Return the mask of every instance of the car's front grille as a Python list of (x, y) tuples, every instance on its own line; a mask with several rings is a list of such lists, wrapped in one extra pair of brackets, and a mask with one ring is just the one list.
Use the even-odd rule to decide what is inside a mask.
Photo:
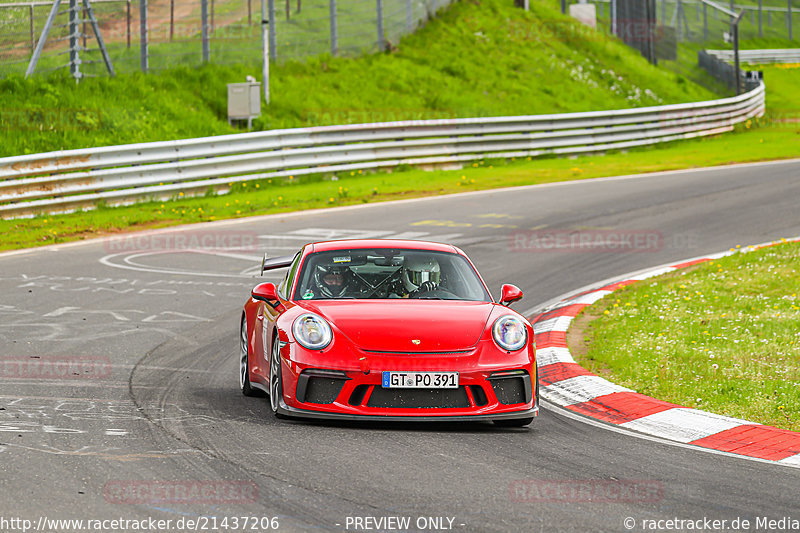
[(343, 372), (314, 369), (307, 369), (302, 372), (298, 379), (298, 383), (296, 393), (298, 401), (306, 403), (325, 404), (329, 404), (334, 402), (341, 391), (345, 383), (349, 378)]
[(468, 408), (470, 405), (464, 386), (454, 389), (391, 389), (374, 386), (367, 403), (367, 407), (384, 408)]
[(525, 371), (521, 370), (516, 371), (500, 372), (493, 373), (488, 379), (500, 404), (507, 405), (531, 402), (532, 397), (530, 375)]
[(484, 406), (488, 404), (488, 399), (482, 387), (478, 385), (469, 386), (476, 406), (480, 407)]
[(343, 380), (336, 379), (316, 378), (311, 378), (308, 383), (305, 396), (305, 402), (321, 404), (330, 404), (336, 399), (344, 384)]

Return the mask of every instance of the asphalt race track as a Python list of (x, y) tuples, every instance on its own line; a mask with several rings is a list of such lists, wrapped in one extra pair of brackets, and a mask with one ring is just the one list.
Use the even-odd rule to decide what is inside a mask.
[[(254, 277), (262, 251), (285, 256), (311, 240), (352, 237), (401, 237), (438, 240), (460, 245), (473, 260), (496, 296), (503, 282), (519, 284), (526, 297), (514, 307), (523, 312), (581, 286), (632, 271), (741, 245), (800, 235), (800, 161), (568, 183), (362, 206), (199, 226), (193, 233), (225, 243), (238, 239), (248, 244), (243, 250), (205, 249), (200, 254), (179, 249), (172, 232), (136, 240), (123, 238), (0, 256), (0, 343), (4, 364), (0, 384), (0, 517), (67, 519), (190, 519), (200, 517), (278, 517), (281, 531), (356, 531), (354, 517), (411, 517), (411, 530), (438, 524), (429, 518), (441, 517), (453, 531), (642, 531), (644, 519), (748, 519), (753, 527), (757, 519), (800, 518), (800, 469), (733, 458), (620, 434), (555, 412), (546, 406), (530, 429), (496, 429), (490, 424), (453, 425), (280, 422), (268, 413), (268, 399), (243, 397), (237, 387), (237, 331), (242, 304), (259, 278)], [(645, 250), (618, 252), (528, 249), (531, 228), (564, 232), (610, 230), (659, 236), (659, 246)], [(567, 496), (539, 497), (514, 492), (519, 486), (631, 480), (656, 490), (603, 501)], [(148, 498), (154, 482), (184, 483), (192, 480), (240, 487), (239, 497)], [(60, 375), (55, 364), (80, 360), (93, 367), (89, 374)], [(628, 516), (637, 521), (630, 530), (623, 525)], [(43, 366), (18, 368), (38, 359)]]

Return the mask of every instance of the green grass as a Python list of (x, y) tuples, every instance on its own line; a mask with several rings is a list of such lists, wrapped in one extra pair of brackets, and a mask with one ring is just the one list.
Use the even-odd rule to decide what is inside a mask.
[(298, 179), (251, 182), (246, 185), (234, 185), (229, 195), (194, 198), (178, 198), (170, 202), (152, 202), (117, 208), (102, 207), (96, 210), (55, 216), (43, 216), (22, 220), (0, 220), (0, 251), (78, 240), (109, 233), (246, 216), (458, 192), (627, 174), (799, 157), (800, 123), (800, 99), (795, 89), (800, 83), (800, 68), (764, 67), (768, 86), (768, 113), (764, 118), (738, 126), (735, 133), (679, 142), (621, 153), (573, 158), (482, 162), (461, 170), (430, 172), (414, 169), (398, 169), (391, 174), (341, 173), (334, 182), (330, 176), (318, 175)]
[(748, 253), (742, 253), (632, 285), (605, 298), (587, 311), (598, 315), (585, 332), (586, 354), (579, 357), (579, 363), (619, 384), (660, 399), (690, 407), (792, 430), (800, 430), (800, 276), (800, 244), (788, 243)]
[[(253, 126), (258, 130), (312, 125), (405, 119), (536, 114), (621, 108), (711, 99), (717, 95), (679, 76), (648, 64), (636, 51), (619, 42), (561, 15), (555, 8), (558, 2), (534, 2), (528, 14), (505, 0), (459, 1), (417, 32), (404, 38), (393, 52), (350, 58), (317, 57), (304, 62), (292, 62), (272, 67), (270, 85), (272, 102)], [(77, 85), (64, 74), (26, 80), (16, 75), (0, 81), (0, 156), (76, 148), (224, 134), (240, 131), (226, 124), (226, 82), (243, 81), (248, 74), (260, 77), (260, 65), (246, 62), (237, 66), (178, 67), (154, 75), (126, 74), (113, 78), (90, 78)]]
[[(109, 233), (210, 220), (492, 188), (784, 158), (799, 157), (800, 111), (800, 68), (765, 67), (768, 116), (738, 127), (735, 133), (619, 153), (564, 159), (547, 158), (530, 161), (488, 161), (460, 170), (432, 172), (406, 168), (388, 174), (342, 173), (335, 182), (327, 175), (235, 185), (229, 195), (155, 202), (55, 216), (41, 216), (24, 220), (0, 220), (0, 249), (5, 250), (72, 241)], [(426, 75), (455, 84), (458, 77), (443, 73), (444, 63), (435, 67), (436, 55), (427, 60), (428, 64), (400, 52), (351, 60), (324, 58), (305, 64), (289, 63), (276, 83), (285, 88), (320, 84), (309, 93), (309, 104), (291, 90), (283, 90), (261, 126), (273, 121), (286, 125), (320, 124), (520, 113), (522, 106), (534, 112), (548, 112), (547, 93), (537, 92), (512, 76), (511, 82), (498, 73), (497, 79), (480, 80), (480, 65), (465, 66), (475, 87), (466, 87), (466, 82), (444, 94), (449, 106), (427, 107), (411, 81), (389, 77), (392, 65), (409, 76)], [(16, 116), (7, 111), (4, 116), (18, 120), (14, 130), (0, 129), (1, 147), (6, 142), (26, 147), (25, 151), (41, 151), (41, 146), (60, 147), (84, 137), (93, 139), (89, 144), (113, 144), (123, 138), (127, 142), (190, 136), (186, 132), (203, 135), (230, 131), (216, 114), (224, 112), (224, 104), (211, 91), (186, 91), (173, 76), (135, 76), (126, 77), (126, 108), (115, 101), (118, 80), (92, 80), (100, 108), (89, 107), (81, 87), (58, 79), (28, 82), (16, 78), (0, 82), (0, 94), (13, 95)], [(224, 88), (224, 83), (214, 77), (227, 67), (210, 67), (203, 69), (181, 71), (194, 86)], [(582, 83), (573, 83), (572, 94), (564, 88), (569, 82), (554, 76), (566, 97), (562, 100), (575, 108), (617, 107), (595, 101), (584, 104)], [(608, 50), (627, 54), (618, 71), (631, 70), (643, 61), (617, 42), (607, 42)], [(375, 74), (387, 70), (377, 83), (359, 75), (360, 66)], [(513, 98), (493, 98), (504, 86), (521, 91)], [(47, 114), (48, 109), (58, 110), (65, 93), (70, 99), (65, 108), (73, 111)], [(657, 71), (659, 80), (669, 86), (676, 76)], [(566, 40), (552, 46), (571, 58)], [(323, 85), (333, 80), (341, 84), (337, 91)], [(677, 87), (699, 90), (686, 80)], [(37, 120), (24, 120), (30, 114), (42, 113)], [(473, 4), (458, 4), (458, 9), (474, 9)], [(419, 33), (435, 32), (435, 23)], [(423, 53), (412, 46), (403, 47), (410, 52)], [(65, 113), (71, 123), (59, 124)], [(600, 41), (588, 41), (584, 46), (593, 47)], [(470, 91), (475, 103), (462, 95)], [(427, 87), (424, 79), (418, 79), (420, 87)], [(525, 63), (525, 68), (542, 68)]]
[(265, 180), (234, 185), (228, 195), (176, 199), (169, 202), (151, 202), (116, 208), (102, 207), (96, 210), (55, 216), (45, 215), (23, 220), (0, 220), (0, 250), (21, 248), (72, 241), (117, 232), (256, 215), (451, 193), (637, 173), (728, 164), (736, 162), (769, 160), (798, 156), (797, 141), (800, 126), (796, 124), (754, 124), (739, 126), (737, 133), (674, 143), (664, 146), (602, 156), (514, 161), (484, 161), (460, 170), (429, 172), (413, 169), (398, 170), (390, 174), (340, 173), (334, 182), (331, 176), (319, 175), (287, 180)]

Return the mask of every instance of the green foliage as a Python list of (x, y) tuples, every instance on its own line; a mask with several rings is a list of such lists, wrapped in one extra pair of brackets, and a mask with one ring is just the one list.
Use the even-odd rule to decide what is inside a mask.
[(684, 270), (633, 285), (605, 298), (591, 311), (600, 315), (587, 330), (588, 350), (581, 362), (614, 381), (648, 395), (679, 404), (792, 430), (800, 430), (800, 337), (796, 326), (800, 321), (800, 279), (797, 275), (800, 264), (800, 243), (787, 243), (708, 262), (690, 271)]
[[(483, 0), (479, 2), (458, 1), (418, 31), (402, 39), (391, 53), (366, 55), (356, 58), (315, 57), (303, 62), (292, 61), (271, 67), (271, 103), (254, 123), (255, 130), (349, 123), (464, 117), (554, 113), (608, 109), (702, 100), (716, 96), (707, 90), (648, 64), (636, 51), (559, 13), (555, 2), (532, 2), (531, 12), (524, 12), (505, 0)], [(245, 56), (243, 64), (232, 66), (175, 67), (147, 75), (136, 73), (110, 78), (86, 78), (78, 85), (63, 72), (27, 80), (15, 74), (0, 81), (0, 156), (64, 149), (217, 135), (242, 131), (226, 123), (226, 84), (260, 74), (260, 65)]]

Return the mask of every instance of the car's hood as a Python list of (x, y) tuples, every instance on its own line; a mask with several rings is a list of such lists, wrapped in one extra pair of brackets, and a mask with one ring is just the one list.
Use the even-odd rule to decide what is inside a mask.
[(481, 338), (494, 305), (488, 302), (397, 300), (381, 300), (377, 301), (328, 301), (302, 302), (304, 307), (322, 316), (362, 349), (372, 351), (399, 352), (443, 352), (465, 350), (475, 345)]

